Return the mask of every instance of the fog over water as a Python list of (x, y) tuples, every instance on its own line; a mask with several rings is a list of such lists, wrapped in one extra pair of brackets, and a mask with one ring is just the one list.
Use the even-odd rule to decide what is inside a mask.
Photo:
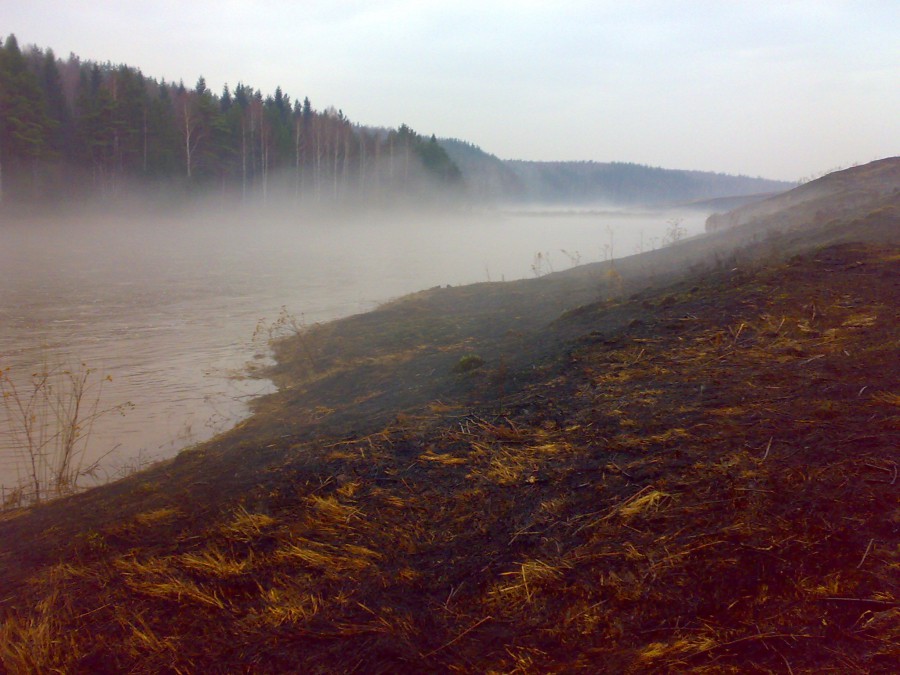
[[(135, 407), (124, 416), (106, 415), (94, 428), (88, 453), (90, 459), (116, 448), (103, 465), (108, 476), (136, 462), (170, 457), (183, 447), (208, 438), (246, 416), (248, 399), (272, 390), (271, 382), (235, 377), (264, 352), (264, 344), (252, 337), (260, 320), (274, 321), (282, 308), (311, 324), (374, 309), (383, 302), (428, 287), (533, 277), (535, 253), (542, 252), (556, 271), (571, 267), (576, 256), (584, 263), (605, 260), (611, 250), (618, 257), (661, 246), (671, 219), (680, 218), (689, 235), (701, 233), (706, 213), (549, 212), (489, 213), (442, 216), (347, 216), (339, 220), (319, 221), (214, 213), (177, 217), (77, 217), (21, 223), (9, 217), (0, 223), (0, 367), (23, 376), (45, 361), (82, 362), (112, 378), (103, 390), (105, 406), (131, 401)], [(0, 449), (0, 485), (11, 487), (19, 481), (9, 447)]]

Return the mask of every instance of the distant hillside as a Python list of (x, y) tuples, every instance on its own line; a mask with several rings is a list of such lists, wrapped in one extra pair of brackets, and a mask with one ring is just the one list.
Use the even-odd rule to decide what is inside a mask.
[(763, 230), (775, 228), (784, 231), (838, 219), (865, 216), (877, 208), (896, 208), (900, 202), (900, 157), (891, 157), (860, 166), (832, 173), (791, 190), (760, 202), (745, 205), (724, 214), (714, 214), (707, 219), (706, 228), (708, 232), (734, 228), (740, 226)]
[(519, 177), (525, 188), (524, 201), (543, 203), (611, 203), (623, 205), (658, 205), (689, 202), (716, 198), (787, 190), (795, 185), (791, 183), (709, 172), (673, 170), (628, 163), (566, 162), (542, 162), (510, 161), (506, 165)]
[(471, 144), (454, 139), (444, 139), (439, 141), (449, 157), (459, 166), (470, 195), (478, 199), (504, 204), (567, 204), (639, 206), (654, 206), (670, 204), (700, 203), (712, 200), (727, 199), (730, 207), (740, 205), (749, 196), (777, 194), (794, 187), (793, 183), (707, 172), (666, 169), (622, 162), (603, 163), (595, 162), (542, 162), (500, 159)]
[(479, 201), (487, 200), (491, 201), (523, 193), (524, 187), (520, 179), (509, 167), (507, 163), (475, 145), (459, 139), (440, 139), (439, 143), (449, 157), (459, 168), (465, 182), (467, 194)]
[(733, 210), (746, 205), (757, 203), (775, 196), (782, 193), (782, 191), (774, 192), (711, 198), (687, 203), (685, 206), (708, 212), (718, 213), (722, 213)]

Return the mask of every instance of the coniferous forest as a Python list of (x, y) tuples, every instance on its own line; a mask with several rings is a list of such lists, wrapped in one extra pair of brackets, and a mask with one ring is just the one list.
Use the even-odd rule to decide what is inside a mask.
[(81, 197), (115, 198), (135, 186), (156, 188), (165, 195), (212, 191), (245, 199), (267, 199), (271, 194), (287, 195), (304, 202), (410, 199), (434, 193), (435, 187), (453, 187), (460, 183), (460, 171), (433, 137), (424, 138), (405, 125), (389, 130), (360, 127), (335, 108), (315, 109), (309, 98), (293, 98), (279, 87), (270, 95), (241, 83), (218, 94), (208, 89), (203, 76), (191, 87), (148, 77), (135, 67), (83, 61), (73, 54), (63, 61), (50, 50), (31, 46), (23, 50), (13, 34), (0, 47), (0, 198), (4, 202), (63, 201)]

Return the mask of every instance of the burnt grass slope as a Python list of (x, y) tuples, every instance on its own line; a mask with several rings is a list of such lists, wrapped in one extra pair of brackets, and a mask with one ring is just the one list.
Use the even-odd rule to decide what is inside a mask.
[[(893, 672), (900, 654), (900, 512), (898, 508), (900, 227), (893, 207), (804, 233), (771, 235), (723, 259), (713, 237), (675, 250), (527, 281), (425, 291), (362, 316), (312, 328), (278, 345), (280, 392), (260, 402), (256, 416), (230, 433), (126, 480), (46, 505), (0, 515), (0, 661), (7, 672)], [(673, 258), (693, 260), (691, 272), (676, 271)]]

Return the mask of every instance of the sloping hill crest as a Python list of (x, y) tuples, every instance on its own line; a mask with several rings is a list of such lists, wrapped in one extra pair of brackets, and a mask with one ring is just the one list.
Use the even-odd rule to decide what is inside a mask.
[(890, 157), (859, 166), (835, 172), (763, 201), (746, 205), (723, 214), (713, 214), (706, 221), (706, 231), (711, 232), (752, 224), (762, 227), (777, 224), (782, 231), (822, 223), (833, 219), (864, 216), (870, 211), (884, 203), (886, 197), (890, 202), (897, 203), (900, 192), (900, 157)]

